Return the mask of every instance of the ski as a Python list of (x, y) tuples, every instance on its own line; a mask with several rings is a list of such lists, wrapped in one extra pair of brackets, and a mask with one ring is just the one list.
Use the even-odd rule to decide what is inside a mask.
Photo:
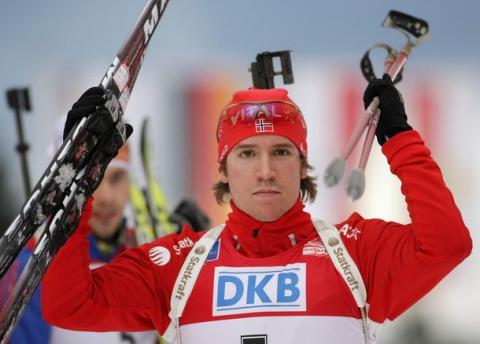
[(66, 192), (60, 207), (53, 217), (49, 218), (45, 223), (45, 228), (41, 235), (33, 253), (22, 272), (19, 279), (15, 285), (12, 293), (1, 311), (0, 335), (3, 344), (6, 341), (41, 280), (54, 256), (60, 248), (74, 231), (78, 224), (82, 210), (87, 200), (92, 194), (101, 181), (108, 164), (124, 141), (115, 128), (106, 135), (106, 140), (99, 145), (86, 167), (79, 172)]
[[(32, 235), (54, 212), (62, 198), (62, 194), (71, 184), (75, 175), (83, 168), (106, 130), (121, 120), (139, 71), (145, 51), (152, 35), (169, 1), (153, 0), (148, 0), (135, 25), (101, 80), (100, 86), (105, 88), (108, 100), (105, 105), (110, 115), (97, 111), (87, 118), (82, 119), (71, 131), (26, 201), (22, 207), (20, 212), (5, 232), (0, 239), (0, 278), (2, 277)], [(119, 126), (120, 133), (125, 139), (124, 127)]]
[(146, 196), (147, 204), (151, 214), (153, 227), (157, 238), (175, 232), (173, 224), (170, 221), (167, 206), (166, 198), (160, 187), (156, 181), (153, 172), (152, 161), (151, 146), (148, 134), (149, 122), (148, 118), (145, 118), (142, 124), (141, 133), (141, 153), (142, 167), (146, 180), (146, 187), (144, 192)]
[(139, 185), (135, 181), (131, 180), (129, 184), (129, 201), (132, 212), (132, 215), (135, 226), (135, 235), (138, 246), (152, 241), (157, 238), (154, 228), (151, 214), (147, 204), (147, 202), (145, 194)]
[(39, 228), (44, 229), (40, 240), (12, 294), (1, 312), (0, 339), (5, 342), (41, 279), (54, 255), (76, 227), (87, 196), (90, 196), (98, 185), (108, 164), (117, 150), (126, 139), (125, 126), (122, 118), (141, 66), (146, 49), (153, 33), (169, 1), (147, 0), (139, 18), (99, 84), (105, 89), (107, 100), (105, 107), (108, 111), (99, 109), (87, 118), (82, 119), (71, 131), (35, 187), (18, 215), (0, 239), (0, 278), (4, 274), (35, 231)]
[(149, 121), (146, 117), (142, 123), (141, 140), (141, 149), (142, 167), (146, 181), (146, 185), (144, 192), (147, 207), (151, 215), (154, 231), (157, 238), (162, 236), (180, 231), (183, 225), (187, 224), (195, 231), (200, 231), (210, 228), (210, 221), (208, 217), (197, 205), (193, 199), (183, 199), (172, 212), (168, 212), (167, 204), (165, 195), (156, 180), (153, 172), (151, 146), (148, 133), (149, 125)]
[(142, 121), (140, 137), (141, 173), (137, 177), (138, 181), (131, 180), (129, 187), (129, 196), (135, 224), (136, 236), (138, 244), (143, 244), (154, 240), (167, 234), (175, 232), (174, 224), (170, 221), (166, 201), (164, 194), (154, 178), (152, 166), (152, 158), (150, 142), (148, 135), (149, 119), (145, 117)]
[(62, 198), (63, 193), (70, 185), (75, 175), (85, 164), (98, 142), (103, 131), (113, 125), (112, 118), (102, 113), (95, 112), (87, 120), (83, 119), (74, 131), (68, 136), (45, 172), (35, 187), (19, 213), (0, 239), (0, 277), (2, 277), (35, 231), (48, 219), (55, 210)]

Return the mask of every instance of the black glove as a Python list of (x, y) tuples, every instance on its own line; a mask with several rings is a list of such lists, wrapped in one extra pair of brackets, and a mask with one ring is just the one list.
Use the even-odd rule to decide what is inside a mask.
[(72, 109), (68, 112), (64, 128), (63, 137), (64, 141), (68, 135), (71, 130), (83, 117), (87, 117), (95, 111), (97, 107), (105, 105), (106, 100), (104, 96), (106, 91), (100, 87), (92, 87), (85, 91), (82, 95), (77, 102), (73, 104)]
[(403, 131), (412, 130), (412, 127), (408, 124), (402, 97), (398, 90), (394, 86), (389, 74), (384, 74), (382, 79), (376, 79), (371, 81), (368, 85), (363, 96), (364, 107), (366, 109), (375, 96), (379, 96), (381, 113), (375, 134), (380, 145), (384, 144), (386, 140)]
[(173, 223), (177, 225), (177, 233), (179, 233), (184, 225), (188, 225), (196, 232), (204, 230), (210, 229), (210, 220), (208, 216), (200, 209), (195, 201), (191, 199), (183, 199), (169, 216), (169, 220)]
[[(92, 87), (85, 91), (81, 96), (77, 102), (73, 104), (72, 109), (68, 112), (64, 128), (63, 137), (64, 140), (75, 125), (77, 123), (84, 117), (88, 117), (90, 115), (100, 106), (104, 106), (107, 100), (105, 97), (105, 91), (103, 88), (96, 86), (98, 87)], [(130, 124), (125, 124), (126, 135), (127, 139), (133, 132), (133, 128)], [(107, 112), (109, 110), (103, 109)]]

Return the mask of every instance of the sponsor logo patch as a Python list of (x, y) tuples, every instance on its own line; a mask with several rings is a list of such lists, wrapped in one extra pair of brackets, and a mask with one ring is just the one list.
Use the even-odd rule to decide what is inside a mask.
[(359, 289), (359, 283), (356, 278), (351, 268), (349, 261), (346, 257), (348, 254), (348, 252), (344, 253), (344, 249), (340, 246), (340, 240), (334, 237), (330, 237), (327, 241), (329, 246), (333, 248), (334, 257), (331, 258), (336, 260), (343, 271), (343, 275), (351, 290), (352, 291)]
[(220, 250), (220, 239), (218, 239), (214, 244), (211, 249), (206, 259), (206, 261), (213, 261), (218, 259)]
[(347, 224), (346, 224), (342, 226), (338, 231), (348, 239), (354, 238), (352, 239), (358, 240), (358, 236), (362, 233), (362, 231), (355, 227), (353, 227)]
[(149, 256), (153, 263), (157, 265), (162, 266), (168, 263), (171, 257), (170, 251), (166, 248), (161, 246), (154, 246), (156, 247), (152, 247), (149, 251)]
[(185, 237), (185, 238), (179, 241), (178, 240), (178, 244), (173, 246), (174, 252), (175, 250), (176, 255), (180, 255), (182, 249), (185, 248), (193, 247), (194, 246), (194, 242), (188, 237)]
[(195, 250), (195, 254), (200, 255), (204, 254), (206, 250), (206, 247), (203, 245), (198, 246)]
[(273, 123), (262, 118), (255, 120), (256, 133), (257, 132), (274, 132), (274, 128)]
[(304, 245), (303, 250), (303, 255), (312, 255), (320, 257), (324, 257), (328, 256), (327, 250), (319, 238), (314, 238), (316, 239), (311, 240)]
[(200, 258), (196, 256), (192, 256), (183, 274), (180, 282), (176, 290), (175, 294), (175, 298), (179, 300), (182, 300), (185, 296), (185, 292), (187, 284), (192, 277), (192, 272), (195, 267), (199, 262)]
[(235, 314), (263, 312), (294, 312), (306, 310), (306, 263), (297, 263), (285, 266), (263, 267), (216, 267), (214, 276), (213, 315), (217, 316)]
[(340, 240), (334, 237), (332, 237), (328, 239), (327, 242), (330, 247), (334, 247), (338, 245), (339, 243), (340, 245)]

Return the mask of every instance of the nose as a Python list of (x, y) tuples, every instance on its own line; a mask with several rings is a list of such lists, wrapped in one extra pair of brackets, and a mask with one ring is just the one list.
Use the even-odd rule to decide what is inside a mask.
[(267, 154), (265, 154), (261, 156), (259, 160), (259, 164), (257, 172), (257, 180), (260, 181), (270, 181), (275, 179), (275, 168), (274, 163), (271, 156)]
[(111, 200), (113, 195), (112, 190), (107, 180), (103, 180), (95, 191), (93, 195), (96, 204), (108, 204)]

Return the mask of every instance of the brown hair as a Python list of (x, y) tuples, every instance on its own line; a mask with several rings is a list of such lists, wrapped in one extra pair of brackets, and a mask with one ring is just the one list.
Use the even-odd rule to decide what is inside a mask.
[[(306, 178), (301, 179), (300, 188), (300, 192), (301, 200), (304, 202), (308, 201), (312, 202), (316, 199), (317, 190), (316, 177), (310, 176), (308, 174)], [(217, 181), (212, 187), (217, 202), (220, 206), (225, 203), (229, 200), (230, 195), (229, 184), (221, 181)], [(313, 170), (313, 167), (306, 161), (304, 157), (301, 157), (301, 169), (306, 168), (307, 172)], [(227, 175), (225, 158), (220, 164), (219, 171), (224, 174)]]

